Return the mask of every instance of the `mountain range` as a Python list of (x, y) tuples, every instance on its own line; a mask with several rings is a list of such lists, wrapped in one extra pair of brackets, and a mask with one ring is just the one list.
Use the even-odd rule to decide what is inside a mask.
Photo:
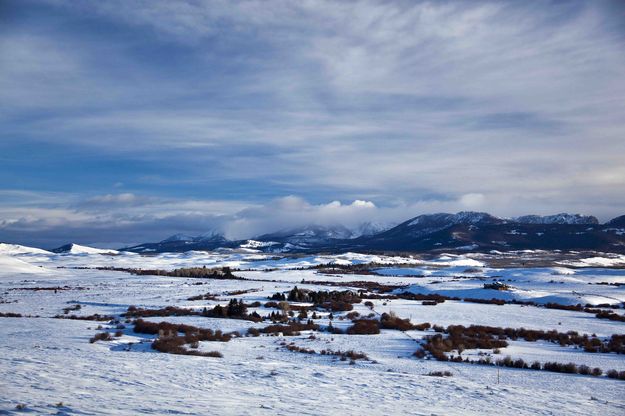
[(353, 230), (341, 225), (311, 225), (264, 234), (249, 240), (229, 240), (219, 232), (210, 232), (195, 237), (181, 234), (177, 234), (157, 243), (146, 243), (121, 250), (143, 253), (176, 252), (195, 250), (214, 250), (220, 248), (234, 248), (259, 250), (267, 252), (320, 252), (355, 251), (405, 251), (420, 252), (444, 250), (475, 251), (498, 250), (502, 251), (532, 249), (565, 250), (588, 250), (625, 252), (625, 214), (602, 224), (593, 216), (563, 213), (549, 216), (528, 215), (512, 218), (501, 218), (482, 212), (463, 211), (455, 214), (443, 213), (421, 215), (391, 227), (375, 223), (365, 223)]

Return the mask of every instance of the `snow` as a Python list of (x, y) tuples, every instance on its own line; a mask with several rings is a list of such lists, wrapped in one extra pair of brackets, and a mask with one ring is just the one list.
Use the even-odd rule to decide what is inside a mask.
[(594, 267), (607, 267), (619, 265), (625, 265), (625, 255), (621, 255), (613, 257), (591, 257), (578, 260), (580, 261), (569, 263), (574, 266), (585, 267), (593, 266)]
[(38, 267), (20, 259), (9, 256), (0, 253), (0, 268), (2, 271), (0, 278), (8, 274), (16, 273), (31, 274), (37, 274), (44, 273), (47, 271), (40, 267)]
[(247, 240), (245, 243), (240, 245), (241, 248), (256, 249), (265, 247), (269, 247), (280, 243), (268, 241)]
[[(182, 234), (175, 234), (161, 241), (161, 243), (176, 242), (190, 242), (194, 240), (194, 237), (188, 235)], [(137, 248), (141, 248), (139, 247), (134, 247)]]
[(579, 224), (599, 224), (597, 218), (593, 216), (582, 215), (578, 214), (560, 213), (559, 214), (543, 216), (535, 215), (527, 215), (511, 219), (516, 222), (527, 224)]
[(119, 252), (115, 250), (109, 249), (102, 249), (86, 246), (76, 244), (72, 243), (69, 248), (66, 252), (70, 254), (118, 254)]
[(20, 245), (3, 243), (0, 243), (0, 254), (8, 255), (29, 254), (53, 254), (50, 252), (42, 249)]
[[(590, 299), (597, 303), (625, 301), (623, 287), (589, 284), (599, 282), (625, 283), (625, 270), (614, 268), (491, 268), (485, 260), (445, 254), (431, 259), (360, 254), (292, 256), (238, 251), (167, 253), (148, 256), (124, 252), (104, 257), (98, 252), (55, 253), (0, 247), (0, 311), (41, 316), (29, 318), (0, 318), (0, 373), (7, 375), (0, 384), (0, 413), (11, 414), (18, 403), (25, 403), (32, 414), (302, 414), (394, 414), (523, 415), (528, 414), (621, 415), (624, 407), (623, 382), (609, 379), (415, 359), (412, 355), (425, 332), (383, 330), (380, 335), (354, 336), (317, 332), (312, 340), (308, 331), (294, 337), (270, 336), (236, 338), (227, 343), (201, 342), (200, 351), (221, 351), (223, 358), (194, 357), (157, 353), (150, 348), (152, 336), (133, 333), (129, 324), (115, 341), (88, 343), (99, 325), (114, 333), (114, 323), (52, 319), (69, 305), (82, 305), (76, 315), (123, 314), (130, 305), (156, 309), (169, 305), (190, 308), (202, 308), (225, 303), (234, 298), (264, 303), (272, 293), (289, 291), (293, 286), (325, 291), (331, 287), (302, 281), (334, 282), (331, 290), (350, 289), (349, 282), (366, 280), (387, 284), (408, 285), (408, 290), (474, 297), (504, 297), (530, 299), (557, 299), (568, 302)], [(417, 323), (507, 326), (597, 334), (601, 337), (623, 332), (623, 323), (595, 318), (592, 314), (516, 305), (501, 306), (451, 301), (428, 307), (415, 300), (373, 300), (375, 314), (392, 311)], [(543, 361), (575, 362), (605, 369), (625, 369), (625, 361), (617, 354), (592, 354), (554, 344), (518, 340), (501, 350), (501, 356)], [(164, 269), (205, 265), (209, 267), (229, 266), (246, 270), (235, 273), (251, 280), (221, 280), (142, 276), (107, 270), (73, 269), (77, 267), (130, 267)], [(249, 327), (263, 327), (265, 323), (193, 316), (148, 318), (153, 321), (179, 322), (217, 330), (246, 332)], [(360, 350), (371, 358), (352, 365), (329, 356), (303, 354), (284, 350), (282, 341), (317, 350)], [(310, 265), (376, 263), (378, 274), (338, 274), (296, 269)], [(483, 290), (483, 283), (498, 279), (515, 288), (511, 291)], [(332, 325), (345, 329), (352, 323), (337, 312)], [(189, 297), (207, 293), (217, 294), (219, 300), (189, 301)], [(453, 377), (441, 378), (425, 376), (432, 371), (452, 371)], [(328, 313), (319, 311), (318, 325), (329, 325)], [(365, 315), (371, 312), (362, 302), (353, 309)], [(254, 290), (235, 297), (226, 293), (238, 290)], [(60, 287), (64, 290), (28, 290), (38, 287)], [(266, 315), (267, 308), (253, 308)], [(64, 402), (62, 409), (53, 405)]]

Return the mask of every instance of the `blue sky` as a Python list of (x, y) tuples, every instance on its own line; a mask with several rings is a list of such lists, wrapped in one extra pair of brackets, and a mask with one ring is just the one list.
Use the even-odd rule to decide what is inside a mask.
[(526, 2), (310, 1), (4, 1), (0, 10), (0, 240), (51, 247), (68, 241), (111, 245), (162, 239), (175, 232), (199, 234), (215, 227), (236, 239), (309, 222), (354, 226), (363, 221), (396, 222), (427, 212), (481, 210), (504, 216), (567, 211), (593, 214), (604, 220), (625, 213), (625, 5), (617, 1), (530, 1)]

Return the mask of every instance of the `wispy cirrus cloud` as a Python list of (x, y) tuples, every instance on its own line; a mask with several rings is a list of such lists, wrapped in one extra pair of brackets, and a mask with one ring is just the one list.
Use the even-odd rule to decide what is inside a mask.
[[(0, 123), (0, 171), (3, 188), (53, 193), (73, 192), (62, 207), (79, 212), (119, 209), (132, 216), (143, 210), (158, 218), (174, 215), (162, 201), (188, 201), (184, 213), (201, 213), (205, 201), (234, 201), (218, 215), (235, 215), (247, 206), (269, 206), (282, 195), (302, 195), (313, 207), (332, 201), (370, 200), (381, 210), (409, 207), (406, 211), (454, 209), (469, 206), (505, 216), (528, 212), (583, 211), (606, 218), (622, 213), (625, 181), (621, 154), (625, 153), (625, 110), (621, 104), (625, 98), (625, 31), (621, 25), (625, 8), (617, 2), (504, 2), (306, 1), (302, 2), (224, 1), (77, 2), (51, 1), (7, 2), (8, 13), (0, 30)], [(262, 230), (247, 219), (238, 222)]]

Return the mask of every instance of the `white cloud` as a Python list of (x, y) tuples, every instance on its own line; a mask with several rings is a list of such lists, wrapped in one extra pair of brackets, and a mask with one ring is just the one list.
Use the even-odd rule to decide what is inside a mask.
[[(305, 219), (315, 222), (356, 222), (364, 218), (398, 221), (426, 212), (478, 209), (501, 215), (579, 211), (606, 218), (623, 213), (625, 177), (621, 155), (625, 153), (625, 78), (625, 39), (619, 23), (602, 2), (503, 2), (275, 1), (270, 8), (264, 1), (228, 1), (73, 2), (49, 1), (59, 14), (85, 16), (130, 32), (133, 42), (111, 42), (105, 31), (81, 36), (67, 26), (41, 20), (36, 27), (18, 26), (7, 29), (0, 41), (0, 107), (3, 111), (2, 143), (37, 146), (41, 143), (84, 155), (87, 162), (93, 154), (149, 162), (151, 171), (125, 177), (122, 194), (65, 196), (13, 196), (2, 220), (35, 224), (47, 215), (43, 210), (20, 216), (20, 206), (51, 211), (48, 215), (84, 227), (93, 215), (120, 224), (139, 224), (192, 230), (191, 217), (204, 226), (224, 226), (234, 237), (300, 224)], [(244, 188), (238, 195), (302, 195), (314, 201), (338, 199), (351, 202), (310, 203), (301, 198), (287, 197), (264, 203), (211, 201), (210, 192), (217, 183), (225, 195), (230, 182)], [(209, 181), (206, 200), (143, 196), (139, 185), (157, 186), (167, 195), (180, 185), (201, 189)], [(148, 52), (155, 50), (167, 58), (157, 60)]]

